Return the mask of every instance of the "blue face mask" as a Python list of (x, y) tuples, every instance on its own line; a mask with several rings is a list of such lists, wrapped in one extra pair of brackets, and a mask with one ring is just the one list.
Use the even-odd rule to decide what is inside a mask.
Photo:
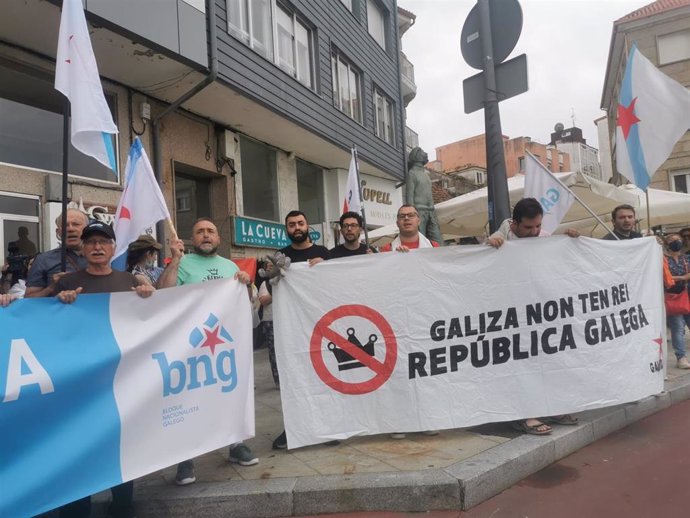
[(667, 245), (670, 251), (676, 252), (680, 251), (682, 249), (683, 245), (681, 241), (675, 240), (677, 241), (673, 241)]

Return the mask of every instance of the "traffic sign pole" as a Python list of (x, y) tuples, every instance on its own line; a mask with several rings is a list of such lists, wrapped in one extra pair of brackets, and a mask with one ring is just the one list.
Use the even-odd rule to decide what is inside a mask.
[(485, 131), (487, 166), (488, 214), (491, 233), (495, 232), (504, 220), (510, 218), (510, 208), (502, 133), (498, 103), (492, 38), (491, 19), (489, 0), (478, 0), (480, 27), (479, 35), (481, 44), (485, 85), (484, 111), (485, 115)]

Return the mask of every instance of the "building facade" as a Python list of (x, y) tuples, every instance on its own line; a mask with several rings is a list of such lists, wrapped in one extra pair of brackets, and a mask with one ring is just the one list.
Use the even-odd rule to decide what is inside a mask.
[(601, 169), (599, 163), (599, 153), (597, 149), (587, 144), (580, 128), (574, 126), (570, 128), (565, 128), (559, 123), (555, 126), (554, 131), (551, 135), (550, 145), (555, 147), (559, 150), (569, 154), (571, 161), (571, 170), (575, 172), (579, 172), (594, 179), (601, 180)]
[[(101, 219), (111, 218), (121, 193), (127, 152), (134, 137), (139, 136), (150, 157), (180, 236), (188, 238), (193, 222), (201, 216), (213, 218), (223, 237), (222, 255), (261, 256), (286, 244), (280, 231), (285, 213), (297, 208), (305, 212), (321, 241), (330, 246), (334, 240), (333, 224), (340, 215), (352, 145), (357, 146), (361, 176), (369, 192), (383, 192), (364, 199), (372, 226), (391, 223), (400, 194), (396, 186), (405, 176), (405, 134), (397, 10), (395, 0), (173, 0), (162, 2), (131, 0), (83, 0), (93, 46), (106, 97), (120, 131), (116, 139), (118, 175), (71, 148), (68, 197)], [(3, 245), (1, 261), (20, 226), (28, 227), (32, 241), (43, 251), (55, 245), (54, 220), (60, 209), (62, 101), (53, 84), (61, 0), (7, 0), (0, 21), (0, 238)]]
[[(561, 172), (570, 171), (571, 163), (569, 154), (558, 149), (554, 146), (541, 144), (533, 141), (530, 137), (519, 137), (511, 139), (504, 135), (504, 148), (507, 176), (512, 177), (519, 173), (524, 173), (524, 165), (525, 155), (528, 150), (536, 157), (552, 172)], [(467, 168), (469, 166), (478, 166), (486, 170), (487, 164), (485, 134), (462, 140), (436, 148), (436, 158), (441, 164), (441, 170), (449, 173)]]
[[(640, 52), (663, 72), (686, 87), (690, 87), (690, 0), (659, 0), (614, 21), (601, 103), (601, 108), (606, 111), (607, 141), (613, 166), (613, 182), (617, 184), (625, 183), (626, 179), (616, 172), (615, 165), (616, 142), (615, 141), (618, 101), (622, 79), (625, 72), (628, 52), (632, 45), (636, 44)], [(650, 187), (660, 189), (690, 193), (690, 133), (687, 133), (677, 142), (671, 154), (651, 178)]]

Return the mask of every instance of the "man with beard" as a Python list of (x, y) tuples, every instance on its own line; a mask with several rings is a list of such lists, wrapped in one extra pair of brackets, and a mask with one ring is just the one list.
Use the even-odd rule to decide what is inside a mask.
[(288, 213), (285, 220), (286, 233), (292, 244), (278, 251), (291, 259), (291, 263), (306, 262), (311, 266), (325, 260), (330, 259), (330, 254), (328, 249), (320, 245), (314, 245), (309, 237), (309, 226), (306, 216), (302, 211), (294, 210)]
[[(313, 244), (309, 236), (309, 226), (306, 216), (302, 211), (294, 210), (288, 213), (285, 219), (286, 232), (291, 244), (278, 251), (290, 258), (292, 263), (306, 262), (311, 266), (328, 259), (331, 257), (328, 249), (323, 246)], [(272, 445), (273, 449), (287, 449), (287, 443), (286, 434), (284, 430), (274, 441)], [(339, 441), (330, 441), (327, 445), (334, 445), (339, 444)]]
[(360, 236), (363, 225), (363, 220), (360, 214), (351, 211), (343, 213), (339, 219), (341, 232), (344, 242), (330, 250), (330, 258), (334, 259), (356, 255), (363, 255), (371, 252), (365, 244), (360, 242)]
[(642, 235), (634, 230), (636, 222), (635, 210), (631, 205), (623, 204), (625, 205), (620, 205), (613, 209), (612, 214), (613, 234), (609, 233), (602, 238), (605, 240), (616, 240), (616, 236), (620, 240), (638, 238), (642, 237)]
[[(247, 273), (239, 270), (238, 266), (231, 260), (221, 257), (217, 253), (220, 242), (220, 237), (216, 226), (209, 218), (199, 218), (192, 228), (192, 242), (194, 253), (184, 255), (184, 243), (180, 240), (171, 243), (171, 262), (158, 280), (158, 288), (165, 288), (225, 278), (234, 278), (243, 284), (248, 285), (251, 280)], [(250, 466), (258, 463), (258, 459), (244, 443), (237, 443), (229, 446), (229, 461), (244, 466)], [(193, 460), (188, 460), (178, 464), (175, 482), (179, 485), (187, 485), (196, 482)]]
[[(27, 277), (25, 297), (49, 297), (55, 294), (55, 289), (58, 279), (65, 273), (61, 273), (61, 246), (40, 254), (35, 258)], [(66, 272), (74, 272), (85, 269), (88, 261), (81, 255), (82, 240), (81, 235), (88, 222), (87, 214), (75, 209), (67, 209), (66, 256)], [(61, 237), (61, 231), (62, 214), (56, 219), (57, 227), (57, 235)]]

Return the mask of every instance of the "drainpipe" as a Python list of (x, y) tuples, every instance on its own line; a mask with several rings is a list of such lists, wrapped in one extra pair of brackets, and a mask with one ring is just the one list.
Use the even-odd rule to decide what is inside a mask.
[[(193, 97), (206, 87), (211, 84), (216, 80), (218, 72), (217, 46), (216, 25), (216, 0), (206, 0), (208, 43), (208, 47), (210, 63), (210, 67), (208, 76), (179, 98), (172, 103), (164, 110), (152, 119), (152, 140), (154, 164), (153, 164), (155, 176), (157, 181), (160, 185), (162, 181), (162, 156), (160, 138), (160, 122), (165, 116), (174, 111), (184, 103)], [(162, 221), (157, 223), (156, 228), (159, 242), (165, 243), (165, 222)]]

